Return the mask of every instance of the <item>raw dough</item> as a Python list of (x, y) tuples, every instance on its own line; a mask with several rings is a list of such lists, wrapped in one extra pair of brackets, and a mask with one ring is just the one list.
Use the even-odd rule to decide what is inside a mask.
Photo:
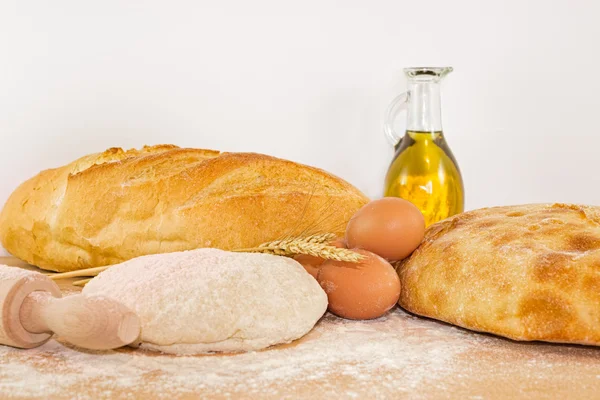
[(194, 354), (218, 351), (229, 352), (257, 350), (276, 344), (289, 342), (307, 334), (327, 309), (327, 297), (314, 278), (310, 276), (298, 262), (288, 258), (264, 254), (233, 253), (215, 249), (200, 249), (191, 251), (143, 256), (111, 267), (87, 284), (82, 293), (104, 295), (118, 300), (138, 313), (142, 323), (141, 346), (148, 349), (177, 354)]

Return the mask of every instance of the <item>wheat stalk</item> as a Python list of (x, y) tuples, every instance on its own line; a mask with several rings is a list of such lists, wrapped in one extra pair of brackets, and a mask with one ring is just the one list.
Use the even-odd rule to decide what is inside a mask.
[(76, 286), (83, 287), (93, 279), (94, 278), (89, 278), (87, 279), (79, 280), (72, 283), (73, 286)]
[[(327, 259), (341, 261), (358, 263), (365, 257), (351, 250), (336, 247), (329, 244), (337, 236), (332, 233), (322, 233), (313, 235), (301, 237), (293, 237), (264, 243), (256, 247), (251, 248), (230, 250), (234, 252), (256, 252), (290, 257), (301, 254), (305, 254)], [(111, 266), (98, 267), (48, 275), (50, 279), (57, 280), (80, 277), (94, 277), (111, 267)], [(92, 279), (85, 279), (72, 283), (77, 286), (84, 286)]]
[(93, 276), (97, 276), (101, 272), (109, 268), (111, 266), (104, 266), (102, 267), (97, 267), (79, 270), (62, 273), (54, 274), (47, 274), (48, 277), (53, 280), (58, 280), (78, 277)]
[(261, 244), (258, 248), (270, 247), (279, 245), (284, 246), (287, 244), (299, 241), (316, 244), (328, 244), (336, 238), (336, 235), (332, 233), (324, 233), (320, 234), (310, 235), (307, 236), (291, 237), (281, 240), (277, 240)]
[(336, 237), (334, 234), (323, 234), (304, 237), (292, 238), (274, 241), (262, 244), (257, 247), (235, 250), (237, 252), (258, 252), (283, 256), (292, 256), (300, 254), (305, 254), (333, 260), (358, 263), (365, 257), (355, 252), (347, 249), (339, 248), (330, 245), (329, 242)]

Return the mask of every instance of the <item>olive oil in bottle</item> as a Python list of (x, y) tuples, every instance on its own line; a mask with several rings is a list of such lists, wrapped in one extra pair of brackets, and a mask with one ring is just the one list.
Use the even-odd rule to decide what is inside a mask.
[[(427, 226), (464, 211), (464, 188), (461, 174), (457, 163), (444, 137), (441, 121), (441, 107), (440, 84), (441, 79), (450, 72), (453, 68), (408, 68), (404, 70), (408, 79), (408, 91), (395, 99), (389, 107), (385, 127), (386, 134), (395, 147), (396, 153), (386, 176), (384, 192), (385, 196), (396, 196), (410, 201), (418, 207), (424, 215)], [(407, 111), (406, 131), (402, 139), (397, 135), (392, 126), (397, 114), (406, 109)]]
[(425, 217), (426, 226), (462, 212), (464, 207), (463, 185), (461, 175), (455, 159), (444, 138), (442, 131), (432, 132), (424, 132), (408, 131), (398, 145), (395, 157), (390, 166), (385, 180), (385, 196), (394, 196), (409, 200), (421, 210)]

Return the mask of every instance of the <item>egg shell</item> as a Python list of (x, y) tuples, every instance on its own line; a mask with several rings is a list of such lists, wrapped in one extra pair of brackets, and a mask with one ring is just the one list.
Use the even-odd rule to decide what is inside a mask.
[(345, 238), (336, 238), (329, 244), (331, 245), (338, 248), (345, 248), (347, 247), (346, 243)]
[(320, 269), (325, 260), (319, 257), (309, 255), (302, 254), (294, 256), (294, 260), (298, 261), (305, 269), (306, 271), (316, 279)]
[(371, 319), (381, 317), (396, 304), (400, 295), (400, 280), (394, 268), (385, 260), (377, 255), (362, 249), (352, 249), (366, 257), (359, 263), (344, 262), (328, 260), (321, 266), (317, 280), (328, 296), (329, 306), (329, 311), (341, 317), (351, 319)]
[(418, 208), (407, 200), (393, 197), (386, 197), (378, 200), (371, 201), (356, 212), (347, 225), (346, 234), (346, 240), (348, 247), (365, 249), (389, 260), (401, 260), (409, 256), (419, 245), (423, 239), (425, 230), (425, 218)]

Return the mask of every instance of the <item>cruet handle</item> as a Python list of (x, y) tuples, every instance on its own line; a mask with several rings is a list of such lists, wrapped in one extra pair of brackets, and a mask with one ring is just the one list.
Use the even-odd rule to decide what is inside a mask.
[(384, 131), (388, 140), (392, 146), (396, 146), (402, 138), (403, 135), (399, 135), (393, 128), (393, 124), (399, 113), (407, 108), (407, 105), (410, 97), (408, 92), (404, 92), (393, 99), (386, 112), (384, 122)]

